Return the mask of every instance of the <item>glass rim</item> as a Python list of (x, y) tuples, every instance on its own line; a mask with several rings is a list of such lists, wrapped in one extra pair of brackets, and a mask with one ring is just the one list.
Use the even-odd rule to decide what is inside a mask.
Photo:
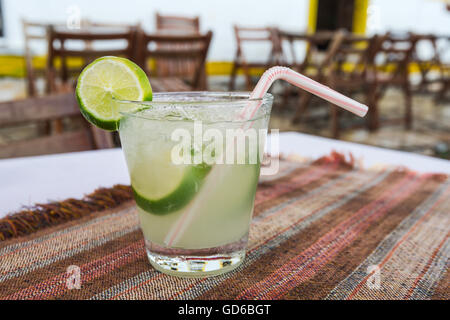
[[(153, 100), (155, 97), (174, 96), (194, 96), (215, 97), (223, 97), (223, 99), (211, 100), (178, 100), (174, 99), (168, 100), (137, 101), (133, 100), (129, 100), (115, 99), (119, 102), (129, 103), (150, 104), (165, 104), (169, 103), (186, 105), (193, 104), (208, 104), (212, 102), (216, 103), (227, 104), (235, 104), (239, 102), (256, 101), (261, 101), (265, 102), (273, 99), (273, 95), (271, 93), (267, 93), (261, 98), (250, 98), (251, 92), (243, 91), (224, 92), (216, 91), (181, 91), (177, 92), (161, 92), (153, 93)], [(235, 97), (235, 99), (226, 99), (226, 97)]]
[[(122, 103), (138, 104), (144, 106), (159, 106), (168, 108), (174, 105), (180, 105), (188, 107), (205, 106), (211, 105), (212, 103), (217, 107), (229, 106), (230, 107), (244, 107), (249, 102), (262, 102), (263, 105), (269, 103), (270, 105), (273, 101), (273, 94), (267, 93), (261, 98), (250, 98), (251, 92), (240, 91), (232, 92), (200, 91), (186, 91), (184, 92), (169, 92), (153, 93), (153, 101), (139, 101), (115, 99), (117, 102)], [(141, 109), (133, 111), (122, 111), (118, 112), (123, 116), (130, 117), (136, 117), (149, 120), (159, 120), (140, 115), (139, 112), (143, 110)], [(207, 121), (205, 122), (245, 122), (258, 120), (266, 115), (265, 111), (263, 114), (250, 119), (240, 120), (229, 120)], [(178, 97), (192, 97), (192, 100), (170, 99), (162, 99), (165, 97)], [(185, 119), (164, 119), (170, 121), (192, 121)], [(204, 99), (197, 99), (201, 97)]]

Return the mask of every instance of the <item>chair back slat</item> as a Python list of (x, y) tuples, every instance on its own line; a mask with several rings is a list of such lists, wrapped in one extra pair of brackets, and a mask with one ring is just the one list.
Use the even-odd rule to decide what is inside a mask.
[(400, 82), (407, 83), (409, 71), (408, 70), (410, 62), (412, 61), (413, 53), (415, 49), (417, 38), (411, 34), (401, 36), (392, 34), (388, 32), (384, 35), (378, 37), (373, 54), (374, 67), (378, 70), (384, 72), (384, 76), (386, 76), (385, 82)]
[(129, 50), (127, 49), (119, 49), (115, 50), (111, 49), (107, 50), (85, 50), (81, 52), (82, 51), (76, 50), (54, 49), (53, 53), (57, 56), (62, 57), (82, 57), (87, 62), (96, 58), (108, 55), (119, 56), (129, 56)]
[(130, 32), (128, 28), (115, 28), (93, 27), (92, 30), (95, 30), (91, 33), (88, 28), (85, 32), (81, 31), (63, 30), (65, 29), (60, 30), (53, 28), (53, 35), (56, 40), (79, 40), (86, 41), (107, 40), (111, 40), (128, 39), (131, 37)]
[(201, 48), (186, 48), (180, 47), (176, 49), (178, 50), (168, 49), (156, 49), (151, 52), (151, 57), (155, 58), (159, 58), (174, 59), (174, 60), (187, 58), (194, 59), (198, 57), (203, 53), (203, 49)]
[(23, 141), (21, 141), (9, 144), (0, 148), (0, 158), (8, 158), (32, 156), (40, 155), (82, 151), (94, 149), (92, 142), (92, 137), (89, 128), (84, 128), (86, 129), (67, 132), (53, 136), (46, 136)]
[[(113, 141), (110, 133), (91, 126), (83, 118), (80, 122), (81, 127), (73, 130), (36, 137), (29, 137), (31, 139), (15, 141), (14, 140), (8, 141), (0, 147), (0, 158), (6, 158), (48, 154), (79, 151), (113, 147)], [(50, 120), (59, 120), (63, 118), (69, 118), (73, 120), (82, 118), (74, 93), (70, 93), (53, 95), (42, 97), (37, 97), (0, 103), (0, 127), (10, 129), (24, 124), (33, 123), (44, 123)]]
[(30, 98), (26, 99), (9, 101), (0, 103), (0, 126), (3, 127), (29, 122), (50, 120), (78, 115), (80, 114), (77, 102), (73, 92), (68, 94), (58, 94), (41, 97)]

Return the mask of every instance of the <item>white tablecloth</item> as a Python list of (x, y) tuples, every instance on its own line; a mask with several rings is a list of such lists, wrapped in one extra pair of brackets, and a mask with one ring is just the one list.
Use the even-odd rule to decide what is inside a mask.
[[(93, 191), (100, 186), (109, 187), (117, 183), (128, 184), (129, 179), (124, 158), (121, 149), (102, 150), (23, 158), (0, 160), (0, 217), (17, 210), (24, 206), (29, 206), (39, 202), (44, 203), (54, 200), (62, 200), (70, 197), (81, 198), (85, 194)], [(346, 153), (351, 152), (357, 159), (361, 159), (367, 168), (377, 164), (403, 165), (417, 171), (450, 173), (450, 161), (444, 160), (403, 152), (395, 151), (297, 133), (289, 132), (280, 134), (280, 152), (286, 155), (293, 153), (313, 159), (328, 154), (333, 150)]]

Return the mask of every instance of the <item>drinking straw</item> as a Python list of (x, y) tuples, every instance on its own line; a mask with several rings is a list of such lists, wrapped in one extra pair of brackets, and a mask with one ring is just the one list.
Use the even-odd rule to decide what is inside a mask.
[[(339, 93), (328, 87), (286, 67), (275, 66), (269, 69), (263, 74), (251, 94), (249, 99), (262, 99), (275, 80), (281, 79), (286, 81), (317, 96), (359, 116), (364, 117), (368, 111), (368, 107), (350, 98)], [(262, 101), (257, 104), (248, 104), (241, 114), (241, 118), (246, 119), (252, 119), (252, 118), (262, 103)]]
[[(274, 81), (281, 79), (286, 81), (319, 97), (359, 116), (364, 117), (368, 110), (367, 106), (337, 92), (330, 88), (286, 67), (276, 66), (266, 70), (251, 93), (249, 102), (239, 115), (239, 120), (251, 120), (263, 102), (262, 100)], [(164, 241), (166, 245), (170, 247), (178, 241), (192, 221), (196, 212), (198, 207), (201, 206), (203, 199), (207, 194), (215, 185), (220, 183), (221, 178), (227, 173), (223, 170), (219, 170), (216, 165), (209, 173), (203, 186), (199, 194), (190, 206), (180, 217), (169, 231)], [(257, 103), (254, 102), (259, 99)]]

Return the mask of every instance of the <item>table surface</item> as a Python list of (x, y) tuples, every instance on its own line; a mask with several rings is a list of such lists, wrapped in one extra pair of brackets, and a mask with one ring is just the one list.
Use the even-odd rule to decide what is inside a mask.
[[(109, 187), (115, 184), (129, 184), (129, 179), (124, 158), (121, 149), (108, 149), (92, 151), (0, 160), (0, 175), (2, 183), (0, 185), (0, 217), (18, 210), (24, 206), (30, 206), (36, 203), (46, 203), (53, 200), (58, 201), (71, 197), (80, 198), (100, 187)], [(361, 161), (366, 168), (378, 165), (402, 165), (416, 171), (445, 173), (450, 174), (450, 161), (404, 152), (390, 150), (292, 132), (280, 133), (279, 147), (280, 152), (285, 155), (294, 154), (313, 159), (328, 154), (333, 150), (344, 153), (352, 153), (355, 158)]]

